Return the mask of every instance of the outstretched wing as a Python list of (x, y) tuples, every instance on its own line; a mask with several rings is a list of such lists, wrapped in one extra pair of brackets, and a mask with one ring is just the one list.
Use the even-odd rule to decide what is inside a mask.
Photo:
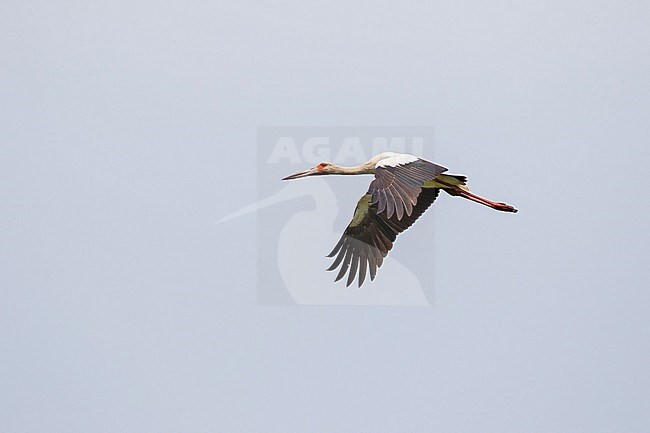
[(362, 285), (369, 269), (370, 279), (374, 280), (377, 270), (382, 265), (383, 260), (391, 249), (398, 234), (410, 227), (430, 206), (439, 194), (439, 188), (423, 188), (417, 198), (411, 212), (402, 218), (398, 218), (396, 214), (389, 218), (385, 212), (378, 212), (378, 205), (372, 202), (371, 194), (366, 194), (359, 200), (352, 219), (341, 238), (328, 257), (336, 257), (328, 271), (341, 267), (335, 281), (339, 281), (349, 271), (346, 287), (352, 283), (358, 270), (358, 287)]
[(377, 164), (375, 170), (375, 179), (371, 182), (368, 192), (372, 197), (371, 204), (378, 204), (377, 213), (386, 212), (386, 216), (390, 219), (396, 213), (398, 221), (402, 219), (404, 215), (410, 216), (421, 192), (424, 182), (433, 180), (436, 176), (448, 170), (447, 168), (410, 155), (398, 154), (381, 160)]

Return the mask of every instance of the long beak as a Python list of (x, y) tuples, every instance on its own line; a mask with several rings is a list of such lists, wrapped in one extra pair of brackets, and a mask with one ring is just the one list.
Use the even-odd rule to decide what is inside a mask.
[(303, 171), (284, 177), (282, 180), (291, 180), (314, 175), (318, 175), (322, 174), (315, 168), (310, 168), (310, 169)]

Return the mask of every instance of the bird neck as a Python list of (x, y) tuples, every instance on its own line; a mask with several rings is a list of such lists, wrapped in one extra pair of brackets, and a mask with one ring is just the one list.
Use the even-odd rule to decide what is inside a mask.
[(365, 163), (357, 166), (348, 167), (344, 166), (333, 165), (331, 173), (334, 174), (347, 175), (374, 174), (374, 164)]

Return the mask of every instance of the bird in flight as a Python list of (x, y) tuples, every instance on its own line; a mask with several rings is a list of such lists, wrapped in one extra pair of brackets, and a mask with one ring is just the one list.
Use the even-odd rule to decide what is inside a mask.
[(373, 157), (365, 163), (354, 167), (339, 166), (328, 162), (323, 162), (312, 168), (287, 176), (282, 180), (289, 180), (312, 176), (337, 174), (346, 175), (374, 174), (375, 178), (371, 182), (368, 190), (358, 202), (351, 221), (336, 245), (328, 256), (335, 259), (328, 271), (341, 267), (335, 280), (338, 281), (348, 274), (346, 286), (350, 285), (358, 274), (358, 287), (362, 286), (368, 272), (373, 281), (377, 271), (392, 248), (398, 234), (409, 228), (430, 206), (442, 190), (453, 196), (459, 196), (499, 211), (517, 213), (517, 209), (505, 203), (492, 201), (472, 193), (466, 185), (467, 177), (460, 175), (445, 174), (447, 168), (413, 155), (390, 152), (383, 152)]

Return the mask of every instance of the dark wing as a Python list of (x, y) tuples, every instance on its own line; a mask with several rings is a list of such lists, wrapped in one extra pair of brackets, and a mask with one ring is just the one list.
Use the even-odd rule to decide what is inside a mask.
[(371, 280), (374, 280), (377, 270), (382, 265), (383, 260), (391, 249), (398, 234), (410, 227), (430, 206), (439, 194), (439, 188), (423, 188), (411, 213), (400, 219), (395, 215), (389, 218), (385, 213), (378, 213), (378, 205), (371, 203), (371, 194), (366, 194), (359, 200), (352, 220), (337, 244), (328, 257), (337, 256), (328, 270), (335, 270), (340, 264), (341, 268), (335, 280), (338, 281), (349, 271), (346, 287), (350, 285), (358, 272), (358, 287), (363, 284), (368, 268)]
[(385, 213), (390, 220), (395, 212), (399, 221), (405, 215), (410, 216), (421, 192), (424, 182), (432, 180), (441, 173), (446, 172), (447, 168), (419, 158), (405, 163), (401, 161), (399, 156), (382, 159), (377, 165), (375, 171), (375, 179), (371, 182), (368, 193), (372, 195), (372, 204), (378, 204), (377, 213)]

